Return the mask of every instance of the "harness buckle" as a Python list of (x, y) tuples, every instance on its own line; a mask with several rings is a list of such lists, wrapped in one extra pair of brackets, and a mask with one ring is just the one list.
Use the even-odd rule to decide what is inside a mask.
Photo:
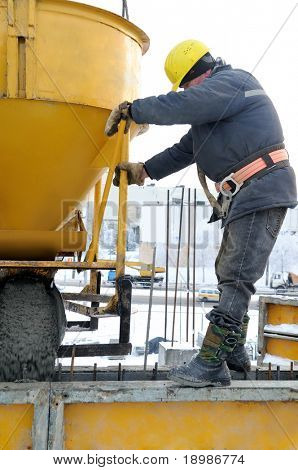
[[(243, 184), (243, 182), (238, 183), (233, 177), (235, 173), (231, 173), (231, 174), (224, 178), (219, 184), (219, 193), (220, 191), (222, 195), (227, 197), (230, 198), (237, 194)], [(230, 184), (231, 190), (225, 190), (223, 187), (223, 186), (226, 182), (228, 185), (230, 181), (234, 186), (234, 190), (233, 188)]]

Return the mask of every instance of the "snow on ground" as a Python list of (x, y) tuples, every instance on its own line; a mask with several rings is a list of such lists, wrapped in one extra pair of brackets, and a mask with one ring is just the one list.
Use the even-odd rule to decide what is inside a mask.
[(265, 332), (279, 333), (295, 335), (298, 335), (298, 324), (278, 324), (280, 325), (272, 324), (266, 324), (264, 328)]
[(175, 349), (179, 350), (182, 349), (183, 351), (188, 350), (192, 350), (193, 348), (192, 343), (190, 342), (174, 342), (172, 346), (172, 344), (170, 340), (169, 342), (160, 342), (160, 345), (162, 345), (164, 349)]
[[(99, 319), (99, 327), (97, 331), (79, 331), (81, 332), (71, 331), (67, 332), (64, 339), (63, 344), (104, 343), (117, 342), (119, 334), (119, 317), (105, 317)], [(180, 298), (186, 297), (186, 292), (181, 292), (178, 296), (175, 318), (175, 323), (174, 338), (176, 347), (192, 347), (192, 337), (193, 307), (191, 302), (189, 310), (189, 327), (188, 342), (186, 342), (186, 330), (187, 308), (180, 305)], [(132, 308), (131, 323), (131, 341), (134, 353), (134, 347), (139, 346), (144, 346), (145, 342), (148, 316), (148, 303), (141, 304), (133, 304)], [(132, 355), (127, 356), (111, 358), (104, 357), (75, 358), (75, 365), (92, 365), (97, 362), (98, 367), (102, 367), (114, 365), (120, 362), (124, 365), (142, 365), (144, 361), (144, 356)], [(162, 304), (152, 306), (149, 340), (158, 337), (164, 337), (165, 323), (165, 308)], [(195, 309), (195, 347), (197, 343), (198, 332), (205, 334), (209, 323), (205, 316), (208, 311), (212, 309), (212, 303), (206, 303), (196, 302)], [(248, 341), (257, 342), (258, 318), (258, 310), (251, 310), (249, 313), (251, 319), (249, 324), (248, 333)], [(167, 330), (167, 339), (171, 339), (172, 333), (173, 306), (168, 305)], [(149, 366), (154, 365), (158, 359), (158, 355), (154, 354), (149, 354), (147, 362)], [(82, 320), (82, 316), (78, 314), (67, 312), (67, 316), (68, 320)], [(66, 366), (70, 365), (71, 358), (65, 358), (59, 361)], [(67, 291), (77, 292), (81, 288), (68, 286)], [(102, 288), (102, 294), (110, 293), (111, 289)], [(164, 292), (155, 291), (154, 295), (165, 296)], [(148, 296), (149, 301), (149, 290), (142, 290), (141, 293)], [(141, 291), (138, 290), (133, 293), (138, 296)], [(169, 296), (175, 295), (173, 292), (169, 292)]]
[(273, 364), (278, 365), (290, 366), (291, 362), (293, 362), (293, 360), (291, 359), (284, 358), (266, 353), (263, 360), (263, 363), (269, 363)]

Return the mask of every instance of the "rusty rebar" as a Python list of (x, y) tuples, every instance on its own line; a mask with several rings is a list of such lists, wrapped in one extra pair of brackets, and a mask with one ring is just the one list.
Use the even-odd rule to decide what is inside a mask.
[(167, 331), (168, 309), (168, 295), (169, 273), (169, 250), (170, 228), (170, 190), (167, 190), (167, 204), (166, 225), (166, 276), (165, 297), (165, 314), (164, 335), (164, 339), (166, 342), (167, 336)]
[(154, 282), (155, 274), (156, 254), (156, 244), (154, 247), (153, 253), (153, 257), (151, 275), (150, 293), (149, 302), (148, 316), (147, 323), (146, 340), (145, 344), (144, 365), (144, 369), (146, 372), (147, 366), (148, 348), (149, 340), (149, 336), (151, 319), (152, 307), (153, 298)]
[(72, 380), (74, 373), (74, 369), (75, 353), (76, 345), (74, 344), (72, 348), (71, 364), (70, 371), (70, 377)]
[(122, 371), (122, 366), (120, 362), (118, 365), (118, 381), (121, 381)]
[(270, 361), (268, 364), (268, 380), (272, 380), (272, 365)]
[(186, 342), (188, 342), (189, 324), (189, 311), (190, 289), (190, 237), (191, 233), (190, 218), (191, 210), (190, 212), (191, 206), (191, 190), (189, 187), (188, 192), (188, 229), (187, 250), (187, 292), (186, 303), (187, 301), (186, 310)]
[(152, 376), (152, 380), (157, 380), (158, 366), (158, 362), (155, 362), (155, 365), (152, 372), (153, 372)]
[(175, 325), (176, 309), (177, 301), (178, 279), (179, 272), (180, 256), (181, 241), (182, 227), (183, 214), (184, 196), (184, 185), (182, 188), (180, 210), (179, 235), (178, 240), (178, 250), (177, 254), (176, 273), (175, 283), (174, 304), (173, 311), (172, 328), (172, 332), (171, 345), (173, 346), (174, 341)]
[(291, 361), (290, 366), (290, 379), (293, 380), (294, 378), (294, 365), (293, 361)]
[(96, 381), (97, 379), (97, 363), (94, 363), (93, 372), (93, 381)]
[(192, 345), (194, 348), (195, 344), (195, 317), (196, 297), (195, 299), (196, 293), (196, 189), (194, 189), (194, 209), (193, 230), (193, 312), (192, 333)]

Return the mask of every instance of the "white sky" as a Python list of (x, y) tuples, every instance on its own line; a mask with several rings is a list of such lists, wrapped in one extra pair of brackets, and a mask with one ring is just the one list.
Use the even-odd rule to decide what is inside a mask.
[[(222, 57), (235, 68), (242, 68), (253, 73), (263, 86), (277, 108), (283, 126), (286, 146), (289, 151), (292, 164), (298, 174), (298, 144), (297, 140), (298, 120), (298, 62), (297, 58), (298, 36), (298, 6), (294, 11), (265, 54), (267, 48), (297, 3), (291, 0), (252, 0), (248, 1), (230, 0), (158, 0), (128, 0), (130, 20), (145, 31), (150, 38), (151, 45), (142, 62), (142, 78), (141, 97), (161, 94), (170, 91), (170, 84), (164, 72), (164, 61), (170, 49), (177, 43), (186, 39), (193, 38), (201, 40), (210, 46), (212, 55)], [(165, 127), (151, 126), (149, 133), (135, 140), (131, 147), (131, 160), (143, 161), (178, 141), (187, 130), (187, 126), (177, 126)], [(181, 184), (192, 187), (198, 186), (194, 173), (194, 167), (161, 180), (158, 184), (163, 186)], [(80, 2), (100, 7), (121, 14), (122, 8), (122, 0), (90, 0)]]

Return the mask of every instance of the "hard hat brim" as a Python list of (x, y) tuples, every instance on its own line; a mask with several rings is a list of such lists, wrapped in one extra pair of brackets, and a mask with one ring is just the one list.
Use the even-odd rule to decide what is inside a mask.
[(177, 82), (173, 84), (172, 89), (172, 91), (177, 91), (178, 87), (179, 89), (180, 80), (178, 81)]

